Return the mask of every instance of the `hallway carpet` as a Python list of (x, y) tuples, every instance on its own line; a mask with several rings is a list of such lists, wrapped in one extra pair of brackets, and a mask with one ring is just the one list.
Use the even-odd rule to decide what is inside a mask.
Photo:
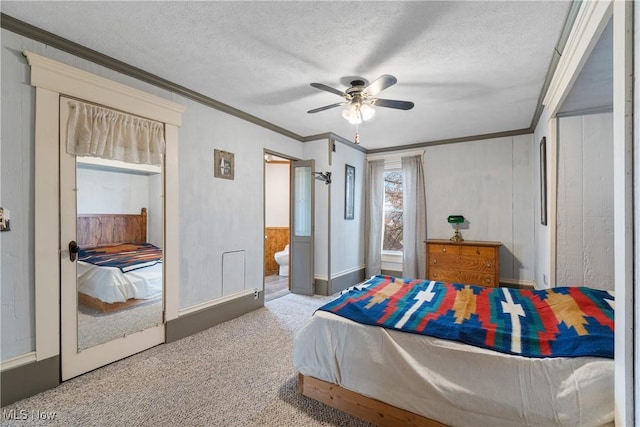
[[(297, 390), (296, 375), (292, 367), (292, 348), (294, 336), (316, 309), (331, 297), (309, 297), (289, 294), (266, 303), (264, 307), (176, 342), (164, 344), (70, 380), (53, 389), (2, 408), (1, 426), (225, 426), (311, 427), (316, 426), (370, 426), (368, 424), (299, 394)], [(38, 413), (55, 413), (54, 420), (10, 420), (11, 414), (26, 414), (30, 417)]]

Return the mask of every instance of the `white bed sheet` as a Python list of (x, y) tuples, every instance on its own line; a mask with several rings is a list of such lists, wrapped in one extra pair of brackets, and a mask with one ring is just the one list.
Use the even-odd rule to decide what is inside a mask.
[(78, 291), (107, 303), (124, 302), (131, 298), (140, 299), (149, 299), (154, 298), (162, 294), (163, 285), (162, 274), (162, 263), (124, 273), (116, 267), (101, 267), (82, 261), (77, 261), (77, 283)]
[(297, 372), (339, 385), (344, 388), (452, 426), (550, 426), (554, 425), (583, 426), (613, 425), (614, 413), (614, 361), (609, 359), (591, 357), (569, 358), (546, 358), (538, 359), (509, 355), (452, 341), (360, 324), (328, 312), (317, 311), (296, 336), (293, 354), (294, 367)]

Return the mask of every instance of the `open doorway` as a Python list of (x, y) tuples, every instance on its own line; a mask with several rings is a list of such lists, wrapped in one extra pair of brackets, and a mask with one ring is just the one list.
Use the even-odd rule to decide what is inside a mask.
[(265, 220), (265, 227), (264, 234), (265, 238), (264, 249), (265, 258), (264, 263), (264, 288), (265, 302), (288, 294), (290, 290), (289, 269), (290, 210), (290, 172), (291, 164), (290, 160), (272, 153), (265, 152), (264, 160), (265, 180), (264, 214)]

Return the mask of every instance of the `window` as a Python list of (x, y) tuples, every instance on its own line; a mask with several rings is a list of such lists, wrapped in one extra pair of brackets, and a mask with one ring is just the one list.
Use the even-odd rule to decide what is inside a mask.
[(403, 203), (402, 172), (397, 169), (393, 170), (384, 171), (384, 184), (385, 192), (384, 207), (383, 240), (382, 251), (402, 251), (403, 247)]

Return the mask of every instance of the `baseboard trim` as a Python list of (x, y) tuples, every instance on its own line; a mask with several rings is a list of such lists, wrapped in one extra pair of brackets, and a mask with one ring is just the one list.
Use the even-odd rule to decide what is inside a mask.
[(264, 306), (264, 292), (260, 291), (256, 299), (253, 294), (243, 296), (230, 300), (196, 311), (190, 312), (173, 320), (169, 320), (166, 324), (166, 337), (165, 342), (168, 343), (187, 337), (216, 325), (241, 316), (259, 308)]
[(326, 296), (329, 295), (329, 289), (328, 280), (326, 279), (322, 279), (318, 277), (314, 278), (314, 289), (315, 287), (314, 293), (320, 295)]
[(33, 351), (28, 353), (5, 360), (0, 363), (0, 371), (4, 371), (28, 364), (33, 363), (37, 361), (36, 353), (37, 352)]
[[(536, 285), (535, 281), (531, 280), (510, 279), (504, 278), (500, 278), (499, 281), (500, 286), (519, 289), (536, 289)], [(380, 274), (397, 277), (403, 277), (401, 271), (386, 270), (382, 270)]]
[(250, 295), (254, 296), (256, 292), (258, 292), (257, 288), (245, 290), (231, 295), (222, 297), (209, 301), (191, 306), (178, 310), (179, 317), (204, 310), (224, 303), (228, 301), (232, 301), (241, 297), (245, 296)]
[(60, 356), (57, 355), (46, 359), (18, 366), (10, 369), (4, 370), (0, 373), (0, 380), (1, 384), (0, 389), (1, 399), (0, 403), (2, 407), (44, 391), (56, 387), (60, 384)]
[(536, 289), (536, 285), (534, 281), (530, 280), (525, 280), (511, 279), (499, 278), (499, 282), (501, 286), (520, 289)]
[(328, 296), (341, 291), (364, 280), (365, 271), (365, 267), (359, 267), (351, 271), (348, 271), (341, 275), (333, 277), (330, 281), (324, 278), (317, 276), (314, 278), (315, 294), (319, 295)]
[(381, 273), (379, 274), (386, 275), (396, 277), (403, 277), (402, 275), (402, 271), (388, 270), (381, 270)]
[(331, 282), (331, 286), (330, 295), (343, 290), (351, 286), (355, 285), (364, 281), (365, 275), (365, 270), (364, 266), (354, 270), (333, 278), (332, 278)]

